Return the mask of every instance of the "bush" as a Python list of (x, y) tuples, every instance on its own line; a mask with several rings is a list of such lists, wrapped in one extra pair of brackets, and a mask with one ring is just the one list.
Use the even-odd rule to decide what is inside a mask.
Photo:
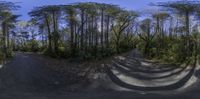
[(64, 47), (59, 47), (57, 53), (57, 57), (62, 58), (68, 58), (70, 56), (70, 52), (69, 49), (68, 49)]
[(51, 50), (53, 49), (46, 48), (43, 52), (44, 55), (50, 56), (54, 58), (69, 58), (70, 56), (70, 50), (64, 47), (58, 47), (58, 50), (56, 51)]

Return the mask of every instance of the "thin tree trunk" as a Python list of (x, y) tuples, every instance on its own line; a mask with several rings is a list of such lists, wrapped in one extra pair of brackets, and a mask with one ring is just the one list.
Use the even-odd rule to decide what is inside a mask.
[(85, 27), (85, 36), (84, 40), (85, 38), (85, 44), (84, 42), (85, 47), (85, 51), (87, 54), (88, 46), (88, 14), (86, 14), (85, 19), (86, 22)]
[(56, 17), (56, 13), (57, 12), (53, 11), (53, 25), (54, 29), (53, 33), (54, 37), (53, 35), (54, 45), (54, 51), (57, 52), (58, 50), (58, 35), (57, 26)]
[(106, 48), (109, 48), (109, 30), (110, 20), (110, 16), (107, 16), (107, 29), (105, 39), (106, 37)]
[(75, 22), (74, 27), (74, 36), (75, 34), (74, 43), (75, 41), (74, 46), (74, 50), (77, 50), (77, 42), (78, 44), (77, 37), (77, 27)]
[(71, 50), (71, 53), (73, 56), (75, 51), (73, 50), (75, 49), (74, 46), (74, 23), (73, 18), (72, 20), (73, 15), (69, 16), (71, 17), (70, 22), (70, 29), (71, 35), (70, 39), (71, 37), (70, 42), (70, 44), (71, 48), (70, 46)]
[(103, 42), (104, 32), (104, 11), (102, 9), (101, 16), (101, 50), (103, 54), (104, 46)]
[(47, 15), (45, 15), (45, 19), (47, 27), (48, 37), (48, 41), (49, 45), (48, 43), (48, 48), (51, 52), (52, 50), (52, 38), (51, 34), (50, 23), (49, 23)]
[(7, 26), (6, 22), (3, 22), (2, 25), (3, 39), (3, 45), (4, 43), (3, 48), (4, 57), (5, 59), (8, 55), (7, 51), (8, 53), (7, 49), (8, 51), (7, 47), (8, 49), (7, 41), (7, 32), (6, 28), (7, 30)]
[(84, 40), (83, 41), (84, 37), (84, 17), (85, 13), (84, 15), (84, 10), (82, 10), (81, 15), (81, 42), (80, 40), (81, 46), (81, 50), (83, 50), (83, 46), (84, 42), (83, 44)]
[[(97, 55), (98, 48), (99, 38), (98, 31), (95, 31), (95, 34), (96, 34), (95, 37), (95, 58)], [(98, 24), (96, 20), (95, 25), (95, 30), (98, 28)]]

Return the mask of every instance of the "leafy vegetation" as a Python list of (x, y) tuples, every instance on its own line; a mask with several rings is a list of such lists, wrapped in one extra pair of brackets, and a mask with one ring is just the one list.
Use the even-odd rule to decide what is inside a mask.
[(3, 58), (4, 57), (11, 57), (12, 55), (12, 51), (10, 39), (10, 31), (15, 27), (14, 23), (16, 22), (18, 17), (19, 17), (18, 15), (14, 15), (12, 12), (12, 10), (19, 8), (19, 6), (16, 6), (14, 3), (10, 2), (0, 1), (0, 16), (1, 30), (0, 35), (1, 33), (0, 37), (1, 36), (0, 42), (1, 42), (0, 44), (1, 48), (0, 55), (1, 59), (0, 57), (0, 62)]
[[(70, 5), (60, 5), (48, 6), (38, 7), (32, 10), (29, 14), (32, 18), (32, 20), (36, 20), (37, 25), (44, 31), (43, 33), (46, 37), (44, 42), (47, 42), (45, 46), (48, 46), (48, 49), (45, 49), (45, 53), (58, 57), (63, 56), (59, 53), (65, 54), (66, 52), (68, 57), (80, 57), (84, 59), (99, 58), (112, 55), (115, 53), (118, 53), (132, 49), (134, 44), (134, 40), (132, 38), (134, 35), (130, 33), (135, 20), (138, 16), (136, 12), (130, 11), (125, 10), (115, 5), (104, 4), (90, 2), (86, 3), (78, 3)], [(64, 23), (57, 23), (61, 21)], [(62, 27), (62, 31), (60, 28), (58, 27)]]
[(135, 48), (140, 49), (146, 58), (159, 60), (165, 62), (183, 62), (189, 59), (193, 59), (197, 60), (199, 57), (199, 38), (200, 6), (200, 2), (196, 1), (172, 1), (168, 2), (161, 2), (152, 5), (166, 10), (152, 12), (148, 16), (144, 16), (134, 11), (129, 11), (116, 5), (100, 3), (91, 2), (68, 4), (70, 5), (47, 5), (35, 8), (28, 13), (31, 17), (30, 22), (17, 22), (18, 15), (12, 14), (12, 9), (18, 7), (14, 4), (10, 2), (0, 2), (0, 8), (1, 6), (0, 15), (1, 28), (3, 35), (2, 44), (5, 44), (6, 56), (10, 56), (11, 50), (20, 51), (43, 52), (44, 54), (59, 58), (80, 58), (80, 60), (91, 59), (99, 59), (121, 53), (126, 52)]

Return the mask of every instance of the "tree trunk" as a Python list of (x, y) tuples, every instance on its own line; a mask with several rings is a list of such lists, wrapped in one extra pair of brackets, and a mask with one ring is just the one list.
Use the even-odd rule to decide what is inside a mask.
[(70, 35), (71, 33), (70, 41), (71, 55), (74, 55), (74, 51), (75, 53), (74, 48), (75, 50), (74, 45), (74, 23), (73, 18), (72, 20), (73, 15), (70, 15)]
[(101, 16), (101, 50), (103, 54), (104, 46), (103, 42), (104, 32), (104, 11), (102, 9)]
[(81, 50), (83, 50), (83, 46), (84, 42), (83, 44), (84, 40), (83, 41), (84, 37), (84, 17), (85, 13), (84, 15), (84, 10), (82, 10), (81, 15), (81, 42), (80, 40), (81, 46)]
[(59, 40), (58, 35), (57, 24), (56, 19), (57, 21), (56, 16), (56, 11), (51, 12), (53, 13), (53, 25), (54, 29), (53, 33), (54, 37), (53, 35), (54, 44), (54, 48), (53, 51), (57, 53), (58, 49), (58, 38)]
[(109, 30), (110, 20), (110, 16), (107, 16), (107, 29), (105, 37), (106, 39), (106, 48), (109, 48)]
[(51, 33), (50, 24), (48, 20), (48, 16), (46, 15), (45, 14), (45, 19), (47, 27), (48, 37), (48, 48), (51, 52), (52, 50), (52, 38)]
[(186, 19), (185, 20), (186, 24), (185, 22), (186, 30), (186, 36), (185, 40), (186, 46), (186, 56), (190, 55), (191, 54), (190, 47), (190, 36), (189, 38), (190, 32), (190, 28), (189, 24), (190, 26), (189, 22), (190, 24), (189, 19), (189, 12), (186, 11), (185, 16)]
[(86, 22), (85, 27), (85, 38), (84, 36), (85, 41), (84, 46), (85, 44), (84, 48), (85, 46), (85, 51), (87, 54), (88, 46), (88, 14), (86, 14), (85, 19)]
[[(97, 55), (98, 48), (99, 38), (98, 31), (95, 31), (95, 58)], [(98, 23), (99, 22), (95, 21), (95, 30), (99, 29), (98, 28)]]
[(8, 42), (7, 37), (7, 23), (5, 22), (3, 22), (2, 25), (3, 39), (3, 45), (4, 43), (3, 48), (4, 58), (8, 57), (8, 44), (7, 40)]

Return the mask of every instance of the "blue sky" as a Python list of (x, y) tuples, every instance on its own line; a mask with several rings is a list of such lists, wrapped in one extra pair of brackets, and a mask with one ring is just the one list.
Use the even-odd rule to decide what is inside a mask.
[(149, 4), (151, 2), (159, 2), (163, 1), (164, 2), (168, 0), (5, 0), (3, 1), (19, 2), (18, 5), (19, 5), (22, 7), (17, 11), (14, 13), (22, 15), (20, 18), (20, 20), (28, 20), (30, 19), (28, 15), (26, 14), (33, 9), (35, 7), (43, 5), (47, 5), (60, 4), (68, 4), (76, 2), (95, 2), (106, 3), (111, 4), (109, 3), (119, 5), (120, 7), (125, 8), (129, 10), (133, 10), (140, 11), (138, 10), (142, 11), (141, 10), (149, 9), (148, 3)]

